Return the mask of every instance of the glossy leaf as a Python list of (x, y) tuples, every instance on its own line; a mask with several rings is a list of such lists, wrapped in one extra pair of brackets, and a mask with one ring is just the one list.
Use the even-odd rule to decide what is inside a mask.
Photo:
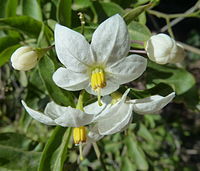
[(148, 83), (152, 83), (156, 84), (163, 83), (170, 85), (175, 91), (177, 95), (183, 94), (184, 93), (194, 86), (195, 82), (195, 80), (192, 74), (191, 74), (187, 71), (183, 69), (175, 68), (168, 67), (159, 65), (152, 62), (149, 62), (147, 72), (147, 79)]
[(128, 24), (141, 14), (143, 12), (152, 6), (152, 5), (150, 2), (149, 4), (137, 7), (131, 10), (124, 15), (124, 19), (126, 22)]
[(74, 0), (73, 7), (74, 10), (79, 10), (90, 7), (92, 2), (89, 0)]
[(22, 9), (23, 7), (23, 15), (26, 15), (31, 17), (37, 20), (42, 21), (42, 13), (41, 8), (39, 2), (40, 1), (34, 0), (29, 1), (31, 0), (23, 0), (22, 4), (23, 3)]
[(5, 17), (9, 17), (16, 16), (16, 12), (18, 3), (18, 0), (7, 0), (7, 3), (5, 9), (4, 7), (5, 11)]
[(73, 106), (73, 104), (72, 93), (69, 92), (61, 89), (53, 82), (52, 77), (53, 74), (55, 70), (55, 67), (53, 61), (47, 56), (46, 56), (42, 58), (39, 63), (39, 69), (41, 77), (45, 85), (49, 95), (56, 103), (66, 106), (71, 105), (69, 106)]
[(61, 25), (64, 25), (68, 27), (71, 27), (71, 10), (72, 0), (60, 0), (58, 1), (57, 14), (57, 19)]
[(15, 45), (21, 40), (17, 37), (5, 36), (1, 38), (0, 39), (0, 52), (1, 52), (7, 48), (13, 45)]
[[(128, 28), (130, 35), (131, 40), (135, 41), (134, 40), (141, 42), (144, 42), (148, 40), (151, 36), (151, 33), (149, 29), (144, 25), (138, 22), (134, 21), (132, 21), (128, 26)], [(135, 48), (140, 48), (144, 49), (144, 46), (136, 43), (133, 43), (131, 46)]]
[(4, 65), (7, 61), (8, 62), (12, 54), (16, 49), (20, 47), (20, 46), (18, 43), (17, 45), (11, 46), (7, 48), (0, 53), (0, 66)]
[(46, 170), (51, 171), (51, 167), (54, 167), (52, 166), (51, 165), (51, 159), (55, 153), (57, 149), (60, 145), (62, 140), (63, 134), (64, 134), (66, 130), (67, 129), (59, 126), (57, 126), (53, 131), (51, 136), (48, 140), (46, 144), (43, 152), (42, 153), (42, 154), (39, 165), (38, 170), (38, 171), (42, 171)]
[(101, 2), (95, 1), (94, 4), (95, 11), (98, 17), (98, 22), (100, 23), (107, 19), (107, 18), (116, 14), (124, 15), (122, 14), (124, 14), (124, 10), (118, 5), (114, 3), (110, 2)]
[(68, 146), (70, 138), (71, 138), (72, 128), (68, 128), (65, 132), (65, 135), (64, 133), (62, 141), (58, 150), (58, 153), (55, 157), (54, 155), (55, 161), (54, 159), (52, 163), (53, 165), (53, 169), (51, 170), (63, 171), (63, 168), (65, 160), (67, 156)]
[[(28, 16), (20, 16), (16, 17), (2, 18), (0, 20), (0, 29), (8, 30), (7, 29), (15, 30), (28, 35), (29, 36), (36, 37), (36, 39), (39, 35), (42, 27), (42, 22), (36, 20)], [(45, 27), (45, 35), (50, 39), (54, 38), (53, 37), (53, 35), (50, 29), (46, 26)]]
[(156, 85), (151, 88), (143, 90), (140, 90), (132, 88), (130, 90), (129, 96), (134, 99), (143, 98), (153, 95), (157, 95), (158, 94), (164, 96), (165, 96), (171, 93), (172, 91), (173, 93), (173, 89), (168, 85), (163, 83), (160, 83)]

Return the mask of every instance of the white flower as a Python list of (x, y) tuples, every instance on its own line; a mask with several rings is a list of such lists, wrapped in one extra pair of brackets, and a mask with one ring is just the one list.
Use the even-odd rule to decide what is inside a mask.
[(179, 44), (176, 43), (176, 41), (167, 35), (162, 33), (160, 34), (154, 35), (147, 41), (145, 49), (147, 53), (147, 55), (150, 59), (151, 60), (159, 64), (174, 63), (180, 62), (184, 59), (185, 55), (183, 47)]
[(119, 85), (129, 82), (137, 78), (145, 71), (147, 63), (146, 59), (138, 55), (131, 55), (126, 57), (129, 51), (130, 47), (129, 35), (128, 32), (127, 27), (123, 19), (120, 15), (114, 15), (99, 25), (99, 26), (94, 33), (92, 39), (91, 44), (88, 43), (83, 35), (68, 28), (60, 25), (56, 23), (55, 32), (55, 44), (56, 52), (58, 57), (61, 62), (65, 67), (61, 67), (54, 73), (53, 78), (54, 81), (58, 86), (67, 90), (74, 91), (85, 89), (88, 93), (102, 95), (104, 96), (113, 92), (119, 88)]
[[(98, 102), (96, 102), (84, 107), (84, 112), (78, 109), (75, 109), (70, 107), (66, 107), (58, 105), (53, 102), (48, 103), (43, 113), (32, 109), (26, 105), (26, 104), (23, 100), (22, 103), (28, 113), (35, 119), (42, 123), (49, 125), (59, 125), (65, 127), (75, 127), (74, 131), (75, 143), (77, 144), (81, 141), (86, 141), (85, 128), (84, 126), (93, 123), (93, 125), (88, 134), (89, 141), (96, 141), (102, 138), (103, 136), (113, 134), (121, 131), (131, 122), (132, 118), (132, 111), (133, 111), (139, 114), (149, 114), (154, 113), (160, 110), (170, 102), (174, 98), (175, 94), (174, 92), (165, 97), (159, 96), (161, 95), (156, 95), (142, 99), (127, 100), (127, 95), (129, 92), (129, 88), (120, 98), (120, 96), (112, 100), (110, 96), (106, 96), (102, 98), (103, 105), (101, 106), (98, 105)], [(113, 100), (115, 101), (113, 105)], [(83, 139), (81, 140), (81, 136)]]
[[(99, 107), (97, 103), (98, 102), (96, 102), (85, 107), (84, 110), (88, 113), (92, 113), (93, 109), (97, 109), (101, 110), (100, 114), (95, 117), (95, 123), (94, 125), (88, 134), (89, 140), (92, 141), (96, 141), (103, 137), (105, 135), (109, 135), (118, 132), (122, 131), (132, 120), (132, 111), (139, 114), (152, 114), (156, 113), (164, 107), (175, 97), (175, 93), (174, 92), (170, 94), (165, 97), (158, 95), (154, 95), (146, 98), (130, 100), (126, 99), (129, 89), (123, 94), (123, 96), (122, 97), (118, 96), (116, 100), (118, 102), (114, 104), (110, 103), (106, 105), (103, 103), (105, 107)], [(103, 96), (103, 102), (105, 97), (106, 99), (107, 97), (106, 95), (104, 98)]]
[(24, 46), (19, 48), (12, 54), (11, 59), (11, 61), (13, 68), (17, 70), (21, 70), (26, 71), (31, 69), (35, 67), (38, 61), (39, 56), (38, 56), (37, 52), (33, 50), (34, 49), (28, 46)]

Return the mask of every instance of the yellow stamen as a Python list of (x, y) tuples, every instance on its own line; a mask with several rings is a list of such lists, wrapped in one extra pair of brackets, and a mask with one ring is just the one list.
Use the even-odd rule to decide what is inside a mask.
[(106, 85), (105, 75), (103, 70), (99, 68), (97, 68), (92, 71), (91, 80), (91, 87), (94, 89), (92, 90), (98, 91), (99, 88), (104, 88)]
[(74, 142), (76, 145), (80, 145), (78, 144), (86, 142), (86, 128), (83, 126), (79, 127), (75, 127), (73, 130), (73, 136)]
[(101, 88), (104, 88), (106, 85), (105, 73), (104, 72), (101, 68), (97, 68), (92, 71), (91, 80), (91, 86), (93, 90), (97, 92), (98, 96), (98, 103), (100, 107), (102, 105), (101, 100)]

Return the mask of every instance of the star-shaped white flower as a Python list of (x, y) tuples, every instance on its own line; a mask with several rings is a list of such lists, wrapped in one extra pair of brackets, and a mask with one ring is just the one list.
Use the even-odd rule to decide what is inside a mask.
[(126, 24), (121, 16), (117, 14), (109, 18), (98, 26), (98, 27), (94, 33), (92, 39), (91, 44), (88, 43), (83, 35), (68, 28), (60, 25), (56, 23), (55, 32), (55, 47), (57, 55), (60, 61), (65, 67), (61, 67), (54, 73), (53, 78), (54, 82), (60, 87), (67, 90), (74, 91), (85, 89), (88, 93), (96, 95), (107, 95), (113, 92), (119, 88), (119, 85), (132, 81), (139, 77), (146, 69), (147, 61), (144, 57), (137, 55), (131, 55), (126, 57), (129, 51), (130, 47), (129, 35)]
[(103, 136), (113, 134), (121, 131), (131, 122), (132, 118), (132, 111), (133, 111), (139, 114), (149, 114), (154, 113), (160, 110), (170, 102), (174, 98), (175, 94), (174, 92), (165, 97), (158, 95), (156, 95), (141, 99), (128, 100), (127, 95), (129, 92), (129, 88), (121, 97), (117, 99), (113, 105), (113, 99), (109, 96), (103, 97), (102, 101), (103, 105), (101, 106), (98, 105), (98, 102), (96, 102), (84, 107), (84, 112), (78, 109), (75, 109), (71, 107), (66, 107), (58, 105), (53, 102), (48, 103), (43, 113), (32, 109), (26, 105), (26, 104), (23, 100), (22, 103), (28, 113), (35, 119), (42, 123), (49, 125), (59, 125), (65, 127), (75, 127), (75, 128), (84, 126), (92, 123), (93, 125), (88, 134), (89, 141), (96, 141), (103, 137)]
[(164, 97), (159, 95), (155, 95), (141, 99), (135, 99), (131, 100), (127, 98), (127, 94), (129, 93), (129, 89), (127, 89), (123, 95), (124, 96), (118, 97), (116, 98), (118, 99), (111, 99), (116, 101), (116, 103), (112, 105), (112, 101), (106, 100), (104, 99), (108, 99), (108, 96), (103, 97), (102, 102), (103, 100), (103, 107), (98, 105), (98, 103), (96, 102), (85, 107), (84, 110), (88, 113), (92, 113), (95, 108), (100, 114), (95, 116), (94, 123), (95, 123), (88, 134), (88, 137), (90, 141), (96, 141), (102, 138), (103, 136), (113, 134), (121, 131), (125, 129), (127, 126), (132, 120), (132, 111), (133, 111), (138, 114), (144, 115), (145, 114), (154, 114), (156, 113), (168, 104), (175, 97), (175, 93), (173, 92), (168, 95)]

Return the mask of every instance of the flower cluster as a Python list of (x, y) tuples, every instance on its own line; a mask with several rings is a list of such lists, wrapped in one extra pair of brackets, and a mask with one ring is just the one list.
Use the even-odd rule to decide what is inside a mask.
[[(75, 109), (69, 106), (67, 107), (59, 105), (53, 102), (48, 103), (43, 113), (33, 109), (31, 109), (23, 100), (22, 103), (28, 113), (35, 119), (42, 123), (49, 125), (59, 125), (65, 127), (74, 127), (73, 135), (75, 144), (79, 144), (88, 141), (96, 141), (106, 135), (109, 135), (124, 130), (132, 120), (132, 113), (134, 112), (140, 114), (149, 114), (156, 113), (169, 103), (174, 98), (175, 94), (174, 92), (165, 97), (158, 95), (156, 95), (141, 99), (132, 99), (128, 98), (129, 89), (126, 90), (123, 95), (115, 91), (119, 88), (120, 85), (133, 81), (143, 74), (147, 66), (147, 59), (139, 55), (134, 54), (127, 56), (130, 49), (130, 42), (129, 35), (126, 24), (120, 15), (114, 15), (99, 25), (99, 26), (94, 33), (90, 45), (86, 40), (84, 36), (66, 27), (56, 24), (55, 31), (55, 47), (58, 58), (64, 66), (57, 69), (53, 75), (53, 79), (57, 86), (70, 91), (75, 91), (84, 89), (89, 93), (98, 96), (98, 100), (95, 102), (84, 107)], [(181, 53), (176, 49), (180, 46), (175, 44), (174, 40), (169, 39), (162, 35), (158, 38), (152, 37), (147, 43), (146, 49), (151, 60), (162, 63), (175, 61), (173, 55)], [(167, 45), (169, 45), (172, 50), (169, 55), (164, 48), (160, 47), (160, 50), (152, 51), (154, 44), (159, 39), (164, 39)], [(88, 135), (86, 135), (87, 130), (85, 126), (90, 124)], [(166, 54), (168, 55), (164, 62), (162, 58)], [(24, 50), (23, 53), (29, 53)]]

